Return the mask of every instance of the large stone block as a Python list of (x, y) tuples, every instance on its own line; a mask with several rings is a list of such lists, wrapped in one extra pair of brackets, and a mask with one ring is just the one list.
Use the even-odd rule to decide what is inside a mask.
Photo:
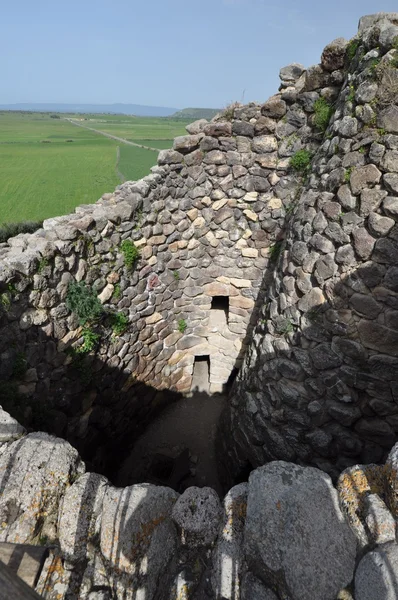
[(84, 472), (84, 466), (76, 450), (66, 441), (43, 433), (31, 433), (25, 437), (8, 445), (3, 452), (0, 459), (0, 484), (2, 491), (0, 499), (0, 542), (28, 543), (35, 540), (41, 535), (54, 539), (56, 535), (56, 526), (60, 501), (67, 488), (76, 476)]
[(390, 543), (378, 547), (364, 556), (358, 566), (355, 577), (355, 600), (396, 600), (397, 596), (398, 583), (398, 545), (395, 543)]
[(170, 518), (172, 509), (179, 495), (169, 488), (155, 486), (148, 484), (141, 484), (123, 488), (108, 487), (104, 496), (101, 522), (100, 543), (102, 554), (112, 567), (123, 573), (127, 573), (132, 579), (131, 585), (139, 598), (142, 593), (148, 600), (154, 597), (167, 567), (176, 550), (177, 542), (177, 533), (174, 525)]
[(356, 549), (356, 540), (339, 508), (337, 493), (328, 475), (312, 468), (305, 468), (292, 464), (278, 461), (257, 469), (250, 475), (247, 514), (244, 538), (246, 559), (250, 570), (265, 583), (273, 584), (281, 597), (288, 597), (294, 600), (334, 600), (340, 590), (350, 583), (354, 572)]

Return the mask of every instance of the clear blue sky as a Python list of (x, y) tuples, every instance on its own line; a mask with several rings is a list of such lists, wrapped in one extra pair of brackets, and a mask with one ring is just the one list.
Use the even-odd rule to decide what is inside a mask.
[(0, 103), (29, 102), (132, 103), (175, 107), (180, 108), (190, 106), (223, 107), (234, 101), (263, 101), (277, 90), (279, 68), (293, 62), (302, 62), (306, 67), (318, 62), (323, 46), (337, 37), (351, 38), (356, 32), (359, 16), (380, 11), (398, 11), (397, 0), (334, 0), (327, 2), (320, 0), (57, 0), (2, 0), (0, 26)]

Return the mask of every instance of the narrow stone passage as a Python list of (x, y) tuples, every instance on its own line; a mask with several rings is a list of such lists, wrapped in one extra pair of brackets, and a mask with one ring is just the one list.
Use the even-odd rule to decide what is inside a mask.
[(150, 482), (172, 486), (180, 492), (191, 486), (210, 486), (221, 495), (222, 489), (218, 478), (215, 448), (215, 441), (217, 425), (225, 400), (225, 396), (218, 394), (210, 396), (202, 392), (194, 392), (191, 397), (184, 398), (167, 407), (149, 426), (137, 441), (132, 451), (122, 465), (114, 483), (119, 486), (125, 486), (141, 482)]

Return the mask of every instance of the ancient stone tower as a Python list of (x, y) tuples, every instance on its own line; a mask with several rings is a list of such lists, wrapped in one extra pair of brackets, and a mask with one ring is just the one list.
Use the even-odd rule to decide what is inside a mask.
[[(398, 14), (381, 13), (361, 19), (357, 36), (349, 42), (339, 38), (324, 48), (320, 64), (307, 69), (296, 63), (280, 70), (281, 89), (264, 104), (233, 105), (210, 122), (198, 121), (187, 128), (189, 135), (175, 139), (173, 150), (162, 150), (150, 176), (125, 184), (93, 205), (78, 206), (74, 214), (47, 220), (35, 234), (18, 236), (0, 245), (1, 326), (0, 351), (0, 404), (32, 430), (45, 429), (59, 438), (36, 432), (17, 442), (23, 430), (8, 416), (1, 457), (6, 491), (0, 500), (4, 541), (37, 541), (42, 533), (61, 545), (57, 560), (66, 562), (59, 597), (105, 598), (176, 598), (334, 600), (344, 585), (355, 600), (389, 597), (363, 583), (373, 566), (361, 566), (352, 585), (357, 544), (344, 520), (330, 478), (339, 479), (340, 500), (363, 551), (370, 544), (392, 543), (376, 560), (398, 564), (394, 537), (398, 487), (396, 449), (391, 452), (386, 467), (353, 465), (384, 462), (398, 438), (398, 93)], [(218, 434), (218, 463), (225, 488), (250, 478), (227, 493), (222, 509), (214, 490), (189, 488), (181, 497), (172, 489), (145, 484), (115, 489), (102, 474), (112, 479), (126, 451), (163, 407), (196, 389), (228, 395)], [(13, 482), (30, 476), (35, 477), (29, 502), (20, 500)], [(309, 567), (303, 580), (293, 550), (304, 544)], [(98, 474), (86, 474), (76, 451), (59, 437), (67, 439)], [(374, 514), (383, 515), (383, 533), (376, 528)], [(13, 466), (21, 452), (25, 458), (18, 474)], [(282, 530), (286, 535), (276, 549), (272, 545)], [(300, 537), (287, 523), (302, 524)], [(109, 595), (93, 596), (98, 586)], [(59, 491), (54, 491), (54, 469)]]

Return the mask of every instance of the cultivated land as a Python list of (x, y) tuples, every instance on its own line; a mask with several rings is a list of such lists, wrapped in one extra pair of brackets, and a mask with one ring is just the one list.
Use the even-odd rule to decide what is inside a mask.
[(148, 174), (157, 159), (156, 151), (126, 145), (84, 128), (76, 126), (66, 119), (76, 119), (81, 124), (143, 145), (161, 149), (171, 147), (173, 138), (185, 133), (185, 126), (189, 121), (176, 121), (164, 118), (134, 117), (123, 115), (60, 115), (61, 118), (51, 118), (50, 113), (29, 113), (0, 111), (0, 223), (27, 220), (38, 220), (70, 212), (79, 204), (95, 202), (104, 192), (110, 191), (123, 180), (138, 179)]

